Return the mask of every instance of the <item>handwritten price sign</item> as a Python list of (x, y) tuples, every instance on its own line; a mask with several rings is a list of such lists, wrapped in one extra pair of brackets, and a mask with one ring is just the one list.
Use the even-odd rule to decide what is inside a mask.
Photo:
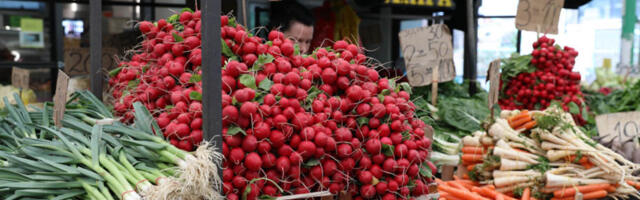
[(399, 37), (401, 46), (405, 61), (409, 83), (413, 86), (421, 86), (428, 85), (434, 82), (446, 82), (454, 79), (456, 74), (453, 62), (452, 44), (450, 30), (445, 24), (437, 24), (435, 25), (405, 30), (399, 33)]
[(558, 34), (558, 24), (559, 20), (560, 12), (564, 5), (564, 0), (519, 0), (519, 1), (515, 24), (517, 29), (547, 33), (554, 34)]
[[(89, 53), (89, 48), (64, 48), (64, 72), (70, 76), (90, 74)], [(113, 48), (102, 48), (102, 67), (107, 70), (115, 68), (117, 65), (113, 55), (117, 55), (118, 51)]]
[(623, 112), (619, 113), (615, 113), (596, 116), (596, 123), (598, 131), (600, 136), (605, 136), (604, 140), (609, 141), (614, 138), (621, 143), (630, 139), (637, 137), (640, 132), (640, 112)]

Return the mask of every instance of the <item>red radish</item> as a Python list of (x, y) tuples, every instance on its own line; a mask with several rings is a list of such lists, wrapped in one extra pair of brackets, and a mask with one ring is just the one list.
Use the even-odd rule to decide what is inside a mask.
[(282, 173), (287, 173), (289, 171), (291, 163), (290, 160), (286, 157), (279, 157), (276, 162), (276, 169), (280, 171)]
[(258, 142), (256, 137), (252, 135), (246, 135), (242, 143), (242, 149), (246, 152), (250, 152), (254, 151), (257, 147)]
[(245, 166), (249, 169), (252, 170), (259, 170), (262, 165), (262, 160), (258, 154), (259, 153), (251, 152), (246, 157), (244, 161)]
[(230, 154), (229, 158), (231, 162), (238, 164), (239, 163), (243, 160), (245, 155), (243, 150), (240, 148), (233, 148), (230, 153)]

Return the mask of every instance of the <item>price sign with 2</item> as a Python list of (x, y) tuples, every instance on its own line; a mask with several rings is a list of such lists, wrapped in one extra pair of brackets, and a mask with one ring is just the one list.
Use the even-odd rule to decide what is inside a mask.
[(596, 123), (598, 131), (600, 136), (603, 136), (605, 141), (610, 141), (616, 138), (615, 142), (619, 142), (622, 143), (627, 140), (634, 139), (639, 136), (640, 132), (640, 112), (623, 112), (619, 113), (615, 113), (596, 116)]
[(409, 83), (413, 86), (422, 86), (431, 84), (435, 80), (442, 82), (453, 80), (455, 76), (455, 68), (453, 64), (453, 60), (451, 36), (449, 29), (446, 25), (440, 24), (436, 24), (426, 27), (422, 27), (405, 30), (399, 33), (399, 37), (405, 62)]

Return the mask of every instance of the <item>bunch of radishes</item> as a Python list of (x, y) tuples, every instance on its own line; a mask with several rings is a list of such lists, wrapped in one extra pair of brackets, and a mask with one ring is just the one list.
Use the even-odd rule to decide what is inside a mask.
[(584, 124), (585, 120), (581, 117), (583, 102), (582, 93), (579, 85), (581, 77), (579, 72), (572, 72), (578, 52), (572, 48), (567, 46), (563, 48), (557, 45), (554, 46), (554, 39), (543, 36), (533, 43), (533, 50), (530, 58), (530, 62), (525, 63), (527, 68), (523, 69), (522, 72), (507, 80), (503, 79), (501, 83), (502, 93), (502, 98), (498, 101), (503, 109), (520, 109), (541, 110), (549, 106), (554, 101), (559, 102), (565, 111), (573, 110), (574, 117), (579, 124)]
[[(426, 124), (414, 115), (415, 106), (410, 100), (410, 86), (406, 83), (398, 83), (393, 79), (381, 78), (376, 70), (365, 65), (366, 58), (358, 46), (342, 41), (335, 42), (331, 48), (318, 48), (310, 55), (302, 55), (295, 44), (278, 31), (271, 31), (266, 41), (249, 33), (245, 28), (235, 23), (234, 17), (221, 16), (223, 65), (222, 74), (223, 153), (225, 157), (223, 176), (224, 192), (228, 199), (255, 199), (262, 195), (277, 196), (327, 190), (332, 192), (347, 191), (357, 199), (387, 199), (408, 198), (428, 193), (428, 185), (437, 169), (428, 159), (431, 142), (425, 135)], [(191, 150), (202, 138), (200, 63), (200, 12), (185, 11), (173, 20), (161, 20), (156, 23), (140, 22), (140, 30), (146, 35), (140, 49), (129, 61), (122, 62), (110, 81), (115, 99), (114, 108), (126, 123), (134, 117), (131, 107), (132, 102), (141, 101), (152, 111), (165, 136), (180, 148)]]
[(202, 105), (200, 101), (202, 89), (199, 79), (201, 72), (199, 68), (201, 63), (200, 32), (200, 20), (201, 12), (186, 11), (170, 20), (161, 19), (155, 23), (144, 21), (139, 23), (139, 29), (144, 35), (144, 39), (139, 48), (129, 61), (121, 61), (118, 68), (110, 73), (109, 85), (112, 89), (112, 94), (115, 99), (114, 108), (117, 115), (122, 116), (122, 122), (132, 122), (134, 115), (132, 107), (133, 102), (140, 101), (152, 112), (156, 120), (163, 131), (165, 137), (169, 139), (172, 144), (186, 151), (191, 151), (202, 139)]

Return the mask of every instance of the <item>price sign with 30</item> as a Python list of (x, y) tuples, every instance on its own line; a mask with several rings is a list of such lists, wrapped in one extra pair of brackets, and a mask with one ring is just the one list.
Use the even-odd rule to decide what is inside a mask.
[(560, 12), (564, 5), (564, 0), (519, 0), (519, 1), (515, 24), (517, 29), (547, 33), (554, 34), (558, 34), (558, 24), (559, 20)]

